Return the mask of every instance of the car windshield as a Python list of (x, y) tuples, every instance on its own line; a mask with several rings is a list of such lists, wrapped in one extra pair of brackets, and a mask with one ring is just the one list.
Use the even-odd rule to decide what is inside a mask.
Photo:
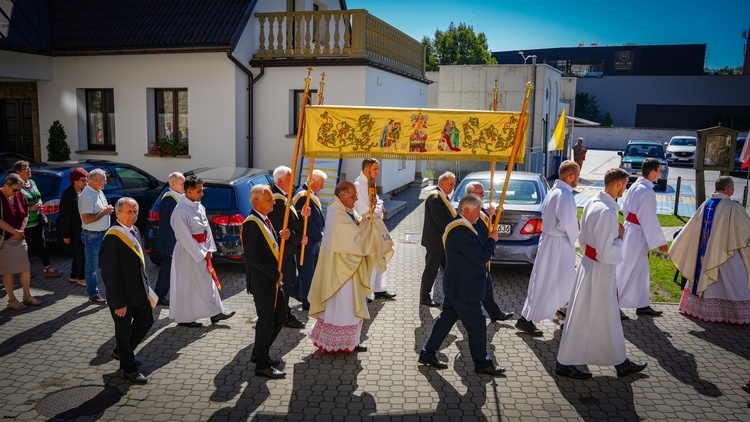
[(201, 199), (201, 204), (208, 210), (215, 212), (226, 210), (233, 210), (237, 209), (235, 194), (235, 192), (233, 188), (226, 186), (210, 186), (204, 185), (204, 195)]
[(637, 144), (633, 145), (628, 145), (628, 146), (624, 155), (631, 157), (648, 157), (661, 158), (664, 156), (663, 151), (660, 145)]
[[(532, 180), (511, 180), (509, 184), (505, 199), (505, 204), (530, 205), (541, 203), (541, 193), (536, 182)], [(469, 180), (461, 185), (461, 189), (454, 194), (453, 201), (459, 202), (465, 195), (465, 187), (467, 183), (475, 181), (481, 182), (484, 187), (485, 193), (483, 200), (485, 205), (489, 205), (489, 180)], [(504, 180), (495, 182), (493, 197), (493, 201), (496, 205), (501, 195), (504, 183)]]
[(670, 145), (677, 146), (696, 146), (696, 140), (691, 138), (676, 138), (671, 141)]

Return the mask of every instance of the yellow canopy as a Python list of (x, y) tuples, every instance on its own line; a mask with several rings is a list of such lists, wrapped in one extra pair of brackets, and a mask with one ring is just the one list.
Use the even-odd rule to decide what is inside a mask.
[(523, 132), (519, 138), (514, 137), (519, 126), (520, 112), (507, 112), (464, 110), (390, 108), (311, 105), (305, 107), (303, 155), (308, 156), (336, 158), (343, 157), (351, 158), (366, 157), (397, 159), (465, 160), (506, 162), (510, 160), (514, 139), (520, 139), (521, 144), (516, 157), (515, 163), (523, 163), (527, 125), (520, 125)]

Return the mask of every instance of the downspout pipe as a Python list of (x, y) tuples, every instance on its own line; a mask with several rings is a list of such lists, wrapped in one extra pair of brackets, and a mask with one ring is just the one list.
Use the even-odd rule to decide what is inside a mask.
[(227, 55), (230, 60), (248, 76), (248, 114), (247, 118), (248, 124), (248, 167), (254, 167), (254, 138), (253, 134), (254, 124), (254, 113), (253, 109), (254, 99), (254, 85), (264, 74), (265, 68), (261, 65), (260, 72), (255, 78), (251, 70), (234, 57), (231, 51), (227, 51)]

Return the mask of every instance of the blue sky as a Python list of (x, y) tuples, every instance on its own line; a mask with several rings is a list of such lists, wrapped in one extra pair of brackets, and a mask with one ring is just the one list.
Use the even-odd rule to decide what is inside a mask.
[(498, 51), (577, 46), (582, 41), (587, 46), (597, 41), (600, 46), (611, 45), (616, 46), (630, 41), (639, 45), (660, 44), (707, 44), (706, 66), (710, 68), (735, 67), (742, 65), (745, 41), (740, 35), (750, 27), (750, 0), (715, 0), (711, 1), (681, 0), (632, 0), (624, 2), (579, 0), (574, 2), (539, 0), (534, 2), (493, 0), (471, 0), (457, 1), (435, 0), (345, 0), (348, 9), (366, 9), (372, 14), (420, 41), (425, 34), (433, 39), (436, 28), (444, 31), (452, 20), (456, 25), (462, 22), (473, 26), (476, 33), (484, 32), (488, 39), (490, 51)]

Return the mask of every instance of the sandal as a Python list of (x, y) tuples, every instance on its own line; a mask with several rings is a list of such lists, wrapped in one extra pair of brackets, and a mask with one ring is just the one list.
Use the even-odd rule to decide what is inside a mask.
[(32, 297), (28, 299), (24, 299), (23, 302), (24, 305), (33, 306), (37, 306), (41, 305), (42, 301), (36, 298)]
[(43, 275), (45, 278), (49, 278), (62, 276), (62, 273), (58, 271), (53, 267), (52, 266), (48, 266), (43, 269)]
[(26, 308), (26, 305), (16, 300), (17, 301), (9, 302), (7, 303), (6, 308), (16, 310), (22, 310)]

